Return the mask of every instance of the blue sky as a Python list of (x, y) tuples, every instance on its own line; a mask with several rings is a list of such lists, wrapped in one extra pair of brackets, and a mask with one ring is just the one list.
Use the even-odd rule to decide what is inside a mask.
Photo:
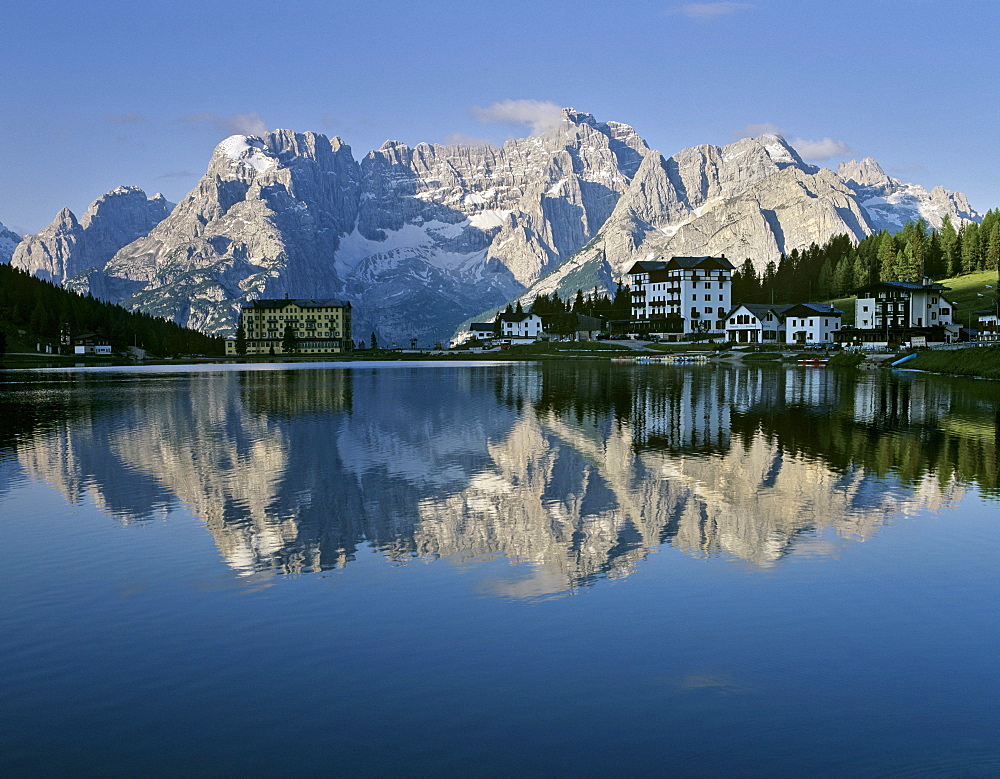
[(453, 1), (284, 2), (203, 0), (191, 2), (5, 0), (0, 58), (0, 222), (17, 231), (37, 231), (65, 205), (79, 216), (96, 196), (125, 183), (178, 200), (195, 185), (218, 142), (231, 133), (281, 128), (340, 135), (359, 159), (388, 138), (412, 144), (463, 138), (500, 140), (528, 134), (555, 104), (633, 125), (651, 146), (668, 155), (700, 143), (724, 144), (763, 127), (778, 128), (813, 163), (835, 167), (838, 160), (871, 156), (902, 180), (966, 192), (976, 210), (1000, 207), (1000, 57), (996, 41), (1000, 12), (997, 0), (884, 0), (707, 2)]

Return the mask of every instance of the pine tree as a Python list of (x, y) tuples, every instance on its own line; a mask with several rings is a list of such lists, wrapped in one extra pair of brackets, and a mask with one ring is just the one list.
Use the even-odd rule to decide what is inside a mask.
[(235, 348), (237, 355), (241, 356), (245, 356), (247, 352), (247, 347), (246, 332), (241, 321), (237, 328)]
[(521, 302), (518, 300), (515, 307), (514, 312), (515, 315), (522, 315), (524, 312)]
[(896, 281), (896, 251), (895, 244), (892, 237), (888, 231), (881, 231), (878, 254), (879, 279), (882, 281)]
[(817, 279), (817, 294), (820, 299), (828, 299), (833, 296), (834, 284), (834, 274), (830, 259), (828, 257), (822, 264)]
[(761, 282), (762, 292), (768, 294), (769, 298), (768, 302), (774, 302), (776, 288), (777, 270), (777, 264), (772, 260), (766, 264), (764, 274)]
[(370, 340), (372, 350), (376, 350), (379, 348), (378, 343), (377, 333), (373, 330), (371, 333)]
[(961, 257), (960, 238), (948, 213), (943, 218), (940, 232), (941, 236), (941, 246), (943, 254), (943, 275), (950, 277), (959, 275), (961, 271)]
[(621, 281), (619, 281), (612, 304), (612, 316), (616, 319), (629, 319), (631, 316), (631, 295), (628, 287), (623, 285)]
[(297, 341), (295, 325), (288, 323), (285, 327), (281, 345), (283, 353), (293, 353), (297, 351)]
[(833, 294), (838, 297), (849, 295), (855, 286), (854, 277), (854, 266), (856, 258), (853, 251), (841, 257), (834, 270), (833, 277)]
[(982, 268), (982, 258), (978, 223), (971, 222), (965, 224), (959, 234), (961, 241), (961, 249), (962, 259), (961, 264), (963, 273), (970, 273)]
[(909, 249), (909, 267), (910, 275), (905, 277), (913, 281), (920, 281), (925, 274), (925, 248), (927, 241), (927, 233), (928, 223), (923, 218), (919, 219), (904, 226), (904, 231)]
[(941, 244), (941, 236), (936, 230), (932, 230), (929, 237), (924, 256), (924, 274), (934, 279), (945, 278), (946, 272), (943, 250)]
[(919, 281), (920, 278), (917, 272), (917, 261), (913, 252), (913, 246), (911, 242), (907, 242), (896, 254), (895, 271), (896, 279), (902, 281)]
[(854, 259), (853, 274), (853, 287), (845, 292), (852, 295), (855, 290), (866, 286), (871, 283), (871, 276), (869, 264), (864, 255), (859, 251)]
[(995, 270), (1000, 268), (1000, 211), (990, 210), (984, 218), (980, 231), (983, 238), (984, 252), (984, 265), (986, 269)]
[(732, 300), (746, 302), (759, 300), (761, 295), (761, 283), (751, 259), (747, 258), (732, 276)]

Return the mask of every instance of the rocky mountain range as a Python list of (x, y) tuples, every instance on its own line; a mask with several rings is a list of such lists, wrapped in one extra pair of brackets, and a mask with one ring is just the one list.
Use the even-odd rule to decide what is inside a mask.
[(956, 222), (980, 219), (963, 194), (906, 184), (889, 176), (871, 159), (841, 164), (836, 172), (806, 164), (789, 144), (775, 134), (743, 139), (727, 146), (697, 146), (667, 157), (649, 148), (632, 127), (565, 108), (560, 124), (539, 135), (492, 146), (385, 143), (358, 162), (340, 138), (281, 130), (258, 137), (232, 136), (218, 145), (199, 184), (175, 207), (134, 187), (121, 187), (97, 200), (79, 222), (65, 208), (47, 229), (22, 241), (11, 262), (39, 276), (210, 333), (233, 334), (238, 307), (254, 298), (283, 296), (347, 299), (353, 303), (356, 340), (375, 329), (383, 342), (416, 338), (423, 343), (444, 340), (467, 320), (516, 298), (528, 301), (541, 292), (613, 287), (636, 259), (675, 254), (724, 254), (738, 263), (749, 256), (760, 269), (781, 254), (846, 232), (857, 239), (921, 216), (936, 227), (947, 213)]
[(63, 208), (49, 226), (39, 233), (25, 237), (15, 248), (11, 261), (15, 265), (41, 278), (61, 284), (84, 272), (95, 272), (106, 267), (118, 250), (145, 235), (170, 214), (173, 207), (160, 193), (149, 199), (141, 188), (121, 186), (95, 200), (79, 221), (68, 208)]

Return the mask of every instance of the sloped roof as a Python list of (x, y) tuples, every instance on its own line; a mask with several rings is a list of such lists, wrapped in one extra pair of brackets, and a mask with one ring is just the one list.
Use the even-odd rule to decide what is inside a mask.
[(523, 313), (521, 314), (501, 314), (498, 319), (502, 322), (513, 322), (511, 323), (521, 322), (535, 315), (528, 313)]
[(756, 304), (738, 303), (727, 313), (726, 318), (732, 315), (738, 310), (742, 308), (747, 310), (759, 319), (765, 318), (768, 312), (772, 312), (780, 318), (783, 318), (785, 312), (794, 306), (790, 304)]
[(281, 299), (259, 299), (250, 302), (245, 308), (280, 309), (284, 308), (289, 305), (295, 305), (301, 308), (313, 308), (332, 307), (351, 308), (351, 303), (334, 299), (324, 300), (300, 299), (291, 299), (283, 298)]
[(939, 292), (948, 291), (951, 289), (937, 282), (931, 282), (926, 284), (919, 282), (901, 281), (878, 281), (861, 288), (857, 292), (859, 296), (863, 292), (876, 291), (882, 289), (889, 289), (912, 292), (923, 291), (930, 291)]
[(692, 269), (704, 267), (710, 267), (733, 270), (735, 267), (729, 260), (724, 257), (701, 256), (703, 257), (672, 257), (667, 263), (668, 268), (675, 267), (685, 269)]
[(784, 312), (785, 317), (792, 316), (806, 317), (815, 316), (842, 316), (844, 312), (828, 304), (812, 303), (800, 303), (792, 306)]
[(673, 257), (668, 260), (646, 260), (638, 261), (628, 270), (629, 275), (637, 273), (648, 272), (677, 268), (682, 269), (706, 268), (735, 270), (735, 266), (724, 257), (701, 256), (703, 257)]

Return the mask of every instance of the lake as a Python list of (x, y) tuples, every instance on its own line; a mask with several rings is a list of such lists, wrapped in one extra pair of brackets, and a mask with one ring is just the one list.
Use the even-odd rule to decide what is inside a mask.
[(0, 772), (4, 775), (667, 775), (1000, 775), (1000, 567), (1000, 388), (993, 383), (900, 372), (839, 372), (813, 368), (628, 365), (585, 361), (532, 364), (419, 363), (11, 371), (0, 374), (0, 723)]

